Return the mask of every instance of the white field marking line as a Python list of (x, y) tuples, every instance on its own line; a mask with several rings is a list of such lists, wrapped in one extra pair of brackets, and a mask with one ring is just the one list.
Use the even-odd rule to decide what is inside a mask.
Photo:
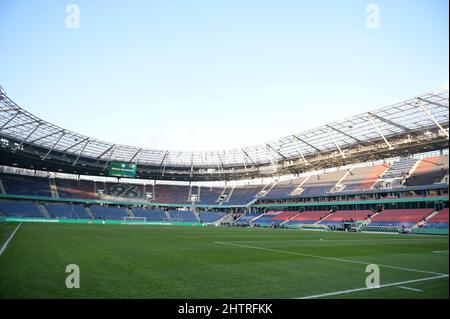
[[(323, 241), (332, 242), (336, 241), (339, 242), (344, 241), (342, 242), (353, 241), (361, 241), (361, 239), (342, 239), (324, 238), (316, 239), (318, 238), (314, 238), (310, 237), (313, 239), (298, 239), (276, 240), (252, 240), (244, 241), (246, 240), (240, 241), (225, 241), (228, 243), (250, 243), (255, 242), (253, 243), (262, 242), (306, 242)], [(392, 238), (379, 238), (375, 239), (369, 239), (374, 243), (380, 241), (396, 241), (394, 242), (403, 241), (430, 241), (435, 240), (437, 239), (427, 238), (412, 238), (408, 239), (404, 238), (400, 239)]]
[(412, 283), (432, 280), (446, 278), (448, 278), (448, 275), (440, 275), (442, 276), (437, 276), (429, 277), (418, 279), (400, 282), (397, 282), (381, 285), (378, 288), (368, 287), (353, 289), (339, 291), (321, 294), (302, 297), (296, 298), (294, 299), (312, 299), (330, 296), (338, 295), (343, 294), (347, 294), (355, 292), (378, 289), (386, 287), (390, 287), (402, 285)]
[(433, 251), (433, 253), (442, 254), (447, 254), (450, 252), (447, 250), (441, 250), (439, 251)]
[[(351, 235), (370, 234), (374, 234), (382, 236), (398, 236), (419, 237), (424, 237), (428, 235), (418, 234), (410, 234), (392, 233), (386, 232), (364, 231), (362, 232), (349, 232), (345, 234), (347, 235)], [(293, 228), (283, 229), (262, 228), (258, 227), (254, 228), (245, 227), (247, 228), (243, 228), (243, 230), (250, 231), (256, 230), (257, 231), (281, 231), (286, 232), (290, 231), (295, 232), (307, 232), (311, 231), (315, 232), (318, 230), (302, 229), (297, 229)], [(429, 235), (427, 236), (432, 236), (435, 238), (422, 238), (424, 239), (428, 239), (432, 240), (440, 238), (444, 239), (449, 237), (446, 235)], [(322, 230), (320, 231), (332, 233), (334, 231)]]
[(2, 255), (6, 248), (9, 243), (19, 228), (22, 224), (22, 221), (16, 228), (5, 243), (3, 245), (0, 250), (0, 256)]
[[(266, 248), (254, 246), (238, 244), (234, 243), (226, 242), (213, 242), (219, 244), (239, 247), (255, 249), (261, 250), (281, 253), (301, 256), (331, 260), (350, 263), (368, 265), (375, 263), (371, 263), (359, 261), (343, 259), (339, 258), (308, 254), (293, 252), (275, 249)], [(396, 266), (389, 265), (377, 264), (380, 267), (390, 268), (395, 269), (408, 271), (435, 275), (442, 276), (448, 276), (448, 274), (444, 274), (435, 272), (428, 271), (415, 269)]]
[(409, 290), (417, 292), (423, 292), (423, 290), (409, 287), (403, 286), (397, 286), (397, 287), (402, 289)]
[[(417, 237), (425, 237), (425, 235), (429, 239), (445, 238), (447, 237), (448, 239), (447, 235), (432, 235), (416, 234), (408, 233), (410, 234), (394, 233), (387, 232), (367, 231), (361, 231), (360, 233), (358, 232), (348, 232), (347, 235), (352, 234), (376, 234), (382, 236), (390, 236), (388, 235), (394, 236), (398, 236)], [(435, 238), (430, 238), (428, 237), (433, 236)]]

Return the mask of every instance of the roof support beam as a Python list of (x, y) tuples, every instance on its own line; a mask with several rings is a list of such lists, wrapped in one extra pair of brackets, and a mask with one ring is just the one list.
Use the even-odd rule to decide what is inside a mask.
[[(272, 153), (271, 149), (267, 143), (266, 145), (266, 149), (269, 155), (269, 158), (270, 162), (272, 165), (274, 172), (278, 171), (277, 170), (276, 164), (274, 164), (278, 161), (277, 160), (273, 153)], [(275, 158), (275, 162), (274, 160)]]
[(90, 140), (88, 139), (87, 139), (85, 144), (78, 155), (76, 159), (72, 164), (74, 166), (76, 165), (79, 159), (87, 146), (89, 144)]
[(371, 113), (368, 113), (368, 117), (371, 123), (377, 132), (382, 138), (387, 145), (390, 150), (394, 149), (393, 148), (392, 146), (386, 138), (374, 120)]
[[(219, 151), (218, 153), (217, 151), (217, 153), (219, 160), (219, 165), (220, 163), (219, 169), (220, 173), (218, 174), (222, 174), (224, 171), (224, 164), (222, 158)], [(244, 164), (245, 166), (245, 163)]]
[(245, 150), (244, 148), (241, 148), (242, 153), (249, 159), (253, 166), (255, 165), (254, 161), (253, 160)]
[(161, 176), (162, 178), (165, 174), (166, 165), (165, 162), (168, 157), (170, 154), (170, 152), (168, 151), (166, 151), (159, 165), (159, 167), (161, 170)]
[(35, 131), (40, 127), (42, 123), (38, 123), (34, 129), (28, 134), (26, 138), (21, 141), (21, 143), (14, 149), (20, 149), (25, 142), (30, 138), (32, 134), (34, 134)]
[(7, 121), (0, 127), (0, 131), (4, 129), (7, 125), (21, 113), (20, 111), (17, 111), (12, 117), (7, 120), (9, 121)]
[(54, 135), (59, 134), (62, 132), (64, 132), (64, 129), (58, 131), (56, 131), (41, 137), (35, 139), (30, 141), (30, 143), (35, 143), (37, 141), (50, 137)]
[(314, 149), (319, 152), (320, 152), (322, 151), (313, 145), (307, 142), (300, 138), (295, 135), (292, 135), (294, 138), (303, 143)]
[(328, 134), (331, 138), (336, 147), (339, 151), (341, 155), (342, 158), (346, 158), (346, 156), (340, 147), (335, 139), (335, 138), (330, 129), (330, 127), (328, 127), (327, 132)]
[(378, 115), (374, 114), (370, 112), (368, 112), (369, 117), (371, 116), (378, 119), (379, 120), (386, 123), (391, 125), (392, 126), (399, 128), (406, 132), (410, 131), (411, 129), (407, 127), (400, 124), (394, 122)]
[(190, 178), (194, 177), (193, 176), (194, 162), (194, 154), (192, 151), (191, 155), (190, 174)]
[(424, 99), (417, 99), (417, 104), (419, 104), (424, 112), (428, 115), (428, 116), (436, 125), (447, 138), (448, 140), (449, 138), (449, 134), (439, 123), (431, 113), (425, 106), (423, 100)]
[(361, 144), (365, 144), (365, 143), (361, 141), (361, 140), (350, 135), (338, 129), (333, 127), (330, 125), (325, 125), (329, 128), (351, 139), (352, 139), (357, 142)]
[(159, 164), (160, 167), (163, 166), (164, 163), (169, 153), (169, 151), (166, 151), (164, 155), (162, 160), (161, 161), (160, 166)]
[(17, 107), (10, 107), (12, 108), (7, 109), (9, 108), (2, 108), (1, 111), (4, 112), (16, 111), (17, 114)]
[(165, 174), (165, 170), (166, 166), (164, 163), (161, 175), (163, 178)]
[(115, 150), (116, 150), (117, 145), (115, 143), (112, 147), (112, 149), (105, 164), (103, 168), (103, 172), (105, 170), (109, 163)]
[(55, 142), (49, 150), (44, 157), (41, 158), (44, 160), (48, 159), (47, 158), (54, 149), (59, 142), (65, 134), (65, 131), (62, 131), (60, 136)]
[(449, 106), (447, 105), (442, 104), (437, 102), (431, 101), (423, 98), (417, 97), (417, 100), (430, 104), (431, 104), (449, 109)]
[(247, 171), (247, 167), (245, 158), (244, 156), (243, 166), (244, 164), (244, 168), (246, 175), (248, 172)]
[(116, 144), (112, 144), (108, 149), (103, 152), (98, 156), (97, 155), (97, 160), (98, 160), (103, 156), (106, 154), (115, 147)]
[(309, 164), (305, 158), (302, 151), (301, 150), (299, 146), (298, 141), (297, 139), (294, 139), (294, 142), (296, 146), (297, 150), (299, 153), (303, 161), (304, 161), (305, 165), (309, 165)]
[(39, 123), (38, 121), (34, 120), (35, 121), (31, 121), (27, 122), (14, 125), (6, 127), (4, 127), (0, 128), (0, 130), (5, 130), (9, 129), (16, 128), (31, 124), (38, 123)]
[(136, 157), (137, 156), (142, 152), (142, 148), (139, 148), (137, 151), (132, 157), (129, 162), (132, 163), (133, 161)]
[(66, 152), (71, 149), (80, 144), (85, 142), (86, 141), (90, 139), (88, 138), (86, 138), (82, 140), (77, 142), (77, 143), (74, 144), (62, 151)]
[(266, 146), (271, 149), (276, 153), (281, 156), (285, 161), (286, 159), (286, 157), (281, 153), (270, 145), (271, 144), (266, 143)]

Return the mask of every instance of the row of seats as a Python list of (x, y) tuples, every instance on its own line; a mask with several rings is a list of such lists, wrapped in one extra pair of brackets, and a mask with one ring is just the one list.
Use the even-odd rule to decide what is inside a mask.
[(344, 220), (345, 221), (351, 221), (351, 222), (355, 221), (366, 220), (373, 212), (370, 210), (341, 210), (329, 215), (329, 216), (319, 223), (322, 224), (329, 225), (333, 225), (342, 224)]
[[(35, 196), (86, 199), (97, 199), (98, 193), (102, 193), (105, 199), (128, 198), (147, 199), (152, 194), (152, 202), (166, 204), (191, 204), (190, 195), (196, 195), (199, 204), (210, 205), (248, 205), (260, 196), (264, 198), (272, 199), (290, 197), (308, 197), (321, 196), (334, 192), (351, 192), (375, 188), (383, 184), (383, 181), (395, 178), (406, 178), (404, 185), (408, 186), (429, 185), (441, 182), (448, 173), (449, 164), (448, 155), (445, 156), (429, 157), (419, 161), (410, 158), (402, 159), (393, 163), (390, 167), (386, 165), (381, 165), (344, 170), (293, 179), (276, 183), (272, 185), (253, 185), (234, 187), (205, 187), (182, 185), (168, 185), (164, 184), (148, 185), (122, 184), (107, 182), (97, 182), (82, 180), (51, 179), (40, 177), (16, 175), (0, 173), (0, 179), (3, 191), (9, 194)], [(411, 176), (407, 176), (412, 167), (416, 167)]]
[[(238, 220), (237, 223), (243, 223), (251, 221), (251, 224), (266, 225), (274, 225), (283, 223), (287, 226), (292, 225), (306, 224), (339, 225), (345, 222), (352, 222), (369, 220), (368, 227), (411, 227), (422, 221), (425, 222), (426, 218), (433, 212), (433, 209), (397, 209), (395, 210), (385, 210), (380, 213), (375, 213), (370, 210), (343, 210), (334, 212), (328, 211), (283, 212), (271, 212), (259, 215), (254, 213), (245, 215)], [(439, 212), (427, 221), (424, 227), (435, 228), (448, 228), (448, 208), (445, 208)]]
[(428, 219), (426, 223), (423, 227), (425, 228), (440, 229), (444, 229), (449, 227), (449, 208), (444, 208), (436, 214), (429, 219)]
[(311, 177), (307, 179), (301, 187), (303, 190), (300, 195), (303, 197), (311, 197), (320, 196), (325, 194), (331, 191), (334, 186), (346, 175), (347, 171), (338, 171), (331, 173), (311, 176)]
[(135, 217), (145, 217), (147, 221), (169, 221), (169, 218), (164, 211), (156, 209), (155, 209), (134, 208), (132, 210)]
[[(357, 168), (329, 173), (294, 179), (277, 183), (264, 197), (272, 199), (294, 196), (308, 197), (324, 195), (333, 191), (345, 192), (365, 190), (372, 188), (373, 186), (387, 168), (385, 165), (379, 165), (375, 166)], [(339, 183), (339, 187), (336, 191), (334, 188)]]
[(393, 226), (409, 228), (418, 223), (425, 220), (425, 218), (433, 212), (433, 209), (397, 209), (395, 210), (385, 210), (371, 218), (370, 226), (386, 226), (393, 227)]
[[(305, 197), (310, 197), (324, 195), (334, 192), (352, 192), (376, 188), (386, 180), (395, 178), (406, 179), (404, 186), (412, 186), (431, 185), (435, 183), (439, 183), (448, 174), (449, 164), (449, 156), (443, 156), (431, 157), (420, 160), (410, 158), (406, 158), (396, 161), (390, 166), (385, 164), (368, 167), (363, 167), (311, 176), (282, 181), (275, 184), (264, 197), (270, 199), (284, 198), (296, 196)], [(417, 163), (419, 163), (410, 177), (408, 174)], [(401, 185), (401, 180), (397, 183), (392, 185)]]
[(291, 179), (286, 181), (282, 181), (277, 183), (266, 193), (264, 197), (268, 199), (286, 198), (287, 197), (291, 195), (304, 180), (306, 178), (294, 178), (296, 179)]
[(229, 195), (229, 197), (226, 202), (227, 205), (246, 205), (250, 203), (256, 199), (258, 194), (260, 193), (263, 187), (264, 186), (247, 186), (245, 187), (234, 187), (236, 188), (230, 190)]
[(224, 191), (223, 187), (201, 187), (199, 193), (197, 188), (197, 194), (199, 194), (199, 202), (200, 204), (209, 205), (218, 205), (219, 203), (219, 198)]
[(343, 210), (332, 213), (331, 211), (316, 211), (294, 212), (270, 212), (264, 214), (252, 221), (253, 224), (266, 225), (276, 225), (285, 222), (285, 225), (313, 224), (316, 223), (327, 225), (341, 224), (345, 221), (350, 221), (365, 220), (373, 212), (369, 210)]
[(286, 223), (286, 225), (307, 224), (313, 224), (318, 222), (323, 219), (331, 213), (330, 211), (305, 211), (295, 216)]
[[(121, 220), (125, 217), (133, 216), (138, 217), (145, 217), (147, 221), (186, 222), (197, 222), (199, 221), (192, 211), (184, 211), (170, 210), (166, 213), (164, 210), (156, 209), (132, 208), (130, 216), (124, 207), (100, 206), (93, 205), (88, 207), (76, 204), (54, 203), (45, 203), (37, 204), (33, 202), (9, 200), (0, 200), (0, 215), (11, 217), (36, 218), (76, 219), (90, 219)], [(222, 212), (200, 212), (200, 221), (206, 223), (212, 223), (222, 219), (226, 214)]]
[(279, 221), (281, 222), (286, 221), (299, 214), (299, 212), (285, 211), (286, 212), (281, 212), (275, 215), (274, 220)]
[[(88, 199), (95, 199), (96, 197), (94, 187), (94, 183), (91, 181), (85, 181), (81, 180), (79, 181), (75, 180), (55, 179), (55, 184), (58, 191), (58, 196), (61, 198), (65, 198)], [(3, 174), (0, 178), (3, 180)]]
[[(263, 225), (272, 225), (285, 223), (285, 225), (312, 224), (334, 225), (341, 224), (346, 221), (353, 221), (366, 220), (370, 217), (369, 227), (403, 227), (408, 228), (422, 222), (425, 228), (448, 228), (449, 216), (448, 207), (432, 215), (434, 209), (406, 209), (384, 210), (380, 213), (374, 214), (369, 210), (344, 210), (335, 212), (325, 211), (287, 212), (249, 213), (236, 220), (235, 224), (244, 224), (249, 223)], [(121, 207), (101, 206), (92, 205), (87, 208), (81, 205), (58, 203), (44, 203), (40, 206), (33, 202), (9, 200), (0, 200), (0, 215), (9, 216), (35, 218), (45, 218), (43, 217), (74, 219), (89, 219), (93, 217), (99, 219), (112, 219), (120, 220), (129, 215), (126, 209)], [(197, 216), (191, 211), (170, 210), (167, 212), (157, 209), (131, 208), (131, 214), (137, 217), (144, 217), (149, 221), (194, 222), (198, 222)], [(222, 212), (200, 212), (199, 217), (201, 222), (208, 223), (216, 222), (226, 215)]]
[(7, 194), (24, 195), (35, 196), (52, 197), (52, 195), (49, 184), (49, 180), (47, 178), (37, 177), (31, 177), (19, 175), (7, 174), (1, 174), (0, 177), (4, 188)]
[(264, 215), (260, 213), (247, 213), (242, 216), (235, 221), (234, 224), (239, 225), (247, 224), (248, 223), (260, 216)]
[(386, 171), (387, 167), (386, 165), (376, 165), (378, 166), (356, 168), (352, 170), (349, 170), (349, 173), (342, 182), (342, 191), (348, 192), (353, 191), (359, 191), (369, 189), (371, 189), (376, 182), (385, 171)]
[(100, 206), (91, 206), (91, 210), (95, 217), (99, 219), (112, 220), (120, 220), (124, 218), (129, 216), (125, 208), (120, 207)]
[(42, 213), (39, 209), (37, 205), (32, 202), (7, 201), (1, 200), (0, 203), (0, 211), (4, 216), (17, 217), (42, 218), (44, 217)]
[(222, 212), (200, 212), (199, 214), (201, 222), (204, 223), (213, 223), (218, 221), (222, 219), (226, 214)]
[[(219, 205), (221, 202), (220, 198), (222, 194), (228, 195), (222, 202), (227, 205), (247, 205), (256, 199), (263, 186), (252, 186), (230, 187), (226, 188), (222, 187), (202, 187), (194, 186), (191, 188), (186, 185), (168, 185), (164, 184), (148, 185), (124, 184), (105, 182), (98, 182), (82, 180), (51, 179), (40, 177), (6, 174), (1, 173), (0, 180), (7, 195), (8, 194), (31, 196), (85, 199), (98, 199), (100, 193), (103, 200), (125, 199), (148, 199), (147, 195), (152, 194), (152, 202), (164, 204), (192, 204), (190, 195), (197, 195), (197, 203), (205, 205)], [(54, 182), (54, 191), (52, 194), (51, 187)]]
[(91, 218), (85, 208), (81, 205), (58, 204), (56, 203), (46, 203), (45, 206), (50, 215), (54, 218), (63, 219), (89, 219)]
[(411, 175), (406, 180), (404, 185), (408, 186), (431, 185), (435, 183), (440, 183), (447, 174), (448, 176), (449, 168), (449, 156), (444, 156), (442, 157), (432, 157), (426, 158), (420, 161), (417, 167)]
[(383, 175), (382, 177), (385, 179), (399, 178), (406, 177), (412, 168), (413, 168), (417, 161), (417, 159), (409, 158), (405, 158), (400, 160), (393, 163), (392, 164), (386, 171)]
[(275, 219), (279, 214), (280, 216), (281, 212), (269, 212), (262, 215), (252, 222), (254, 224), (263, 225), (267, 225), (278, 224), (282, 222), (282, 220), (280, 219)]
[(198, 222), (197, 218), (196, 217), (192, 211), (176, 211), (170, 210), (169, 213), (172, 222)]

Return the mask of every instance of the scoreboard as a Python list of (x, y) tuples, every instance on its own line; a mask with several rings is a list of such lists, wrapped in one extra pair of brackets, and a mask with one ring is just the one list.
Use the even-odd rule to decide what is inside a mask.
[(125, 177), (134, 178), (136, 174), (136, 169), (137, 165), (134, 163), (116, 162), (112, 162), (110, 163), (109, 164), (109, 176), (118, 177)]

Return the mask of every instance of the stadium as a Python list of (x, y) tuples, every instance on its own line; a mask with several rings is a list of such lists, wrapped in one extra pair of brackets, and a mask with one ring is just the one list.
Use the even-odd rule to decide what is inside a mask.
[[(261, 293), (257, 288), (258, 280), (248, 286), (246, 258), (257, 264), (261, 258), (272, 260), (274, 268), (261, 270), (275, 273), (273, 279), (279, 282), (283, 277), (275, 276), (302, 256), (319, 269), (333, 259), (343, 269), (331, 275), (341, 277), (340, 271), (351, 272), (367, 263), (359, 260), (374, 260), (384, 264), (403, 265), (402, 251), (407, 248), (415, 267), (387, 266), (383, 273), (389, 280), (386, 286), (393, 287), (409, 281), (416, 287), (429, 287), (430, 297), (442, 297), (448, 294), (448, 147), (448, 90), (439, 90), (305, 132), (286, 137), (272, 143), (213, 153), (187, 153), (145, 149), (113, 144), (63, 129), (34, 116), (16, 104), (2, 90), (0, 123), (2, 168), (0, 210), (3, 221), (20, 223), (21, 229), (1, 265), (3, 295), (7, 297), (64, 297), (68, 296), (64, 288), (32, 289), (25, 291), (20, 286), (20, 276), (27, 276), (27, 272), (17, 272), (14, 253), (31, 257), (35, 254), (50, 257), (54, 254), (73, 246), (91, 247), (82, 252), (84, 263), (99, 253), (105, 255), (109, 270), (120, 273), (126, 265), (120, 256), (128, 251), (140, 255), (152, 248), (183, 263), (183, 254), (204, 255), (203, 259), (183, 265), (194, 281), (199, 267), (203, 269), (206, 287), (201, 283), (188, 292), (176, 286), (168, 290), (163, 286), (152, 293), (158, 298), (225, 298), (236, 281), (244, 280), (247, 284), (234, 290), (231, 297), (278, 298), (306, 297), (290, 285), (278, 285)], [(231, 285), (218, 290), (207, 284), (216, 281), (221, 265), (215, 265), (217, 258), (227, 263), (227, 255), (238, 264), (229, 275)], [(330, 287), (307, 287), (310, 295), (351, 297), (356, 295), (344, 291), (355, 286), (339, 285), (341, 293), (332, 291), (337, 283), (330, 280)], [(356, 292), (359, 297), (390, 297), (414, 295), (414, 291), (389, 289)], [(93, 287), (85, 297), (115, 297), (93, 279), (87, 283)], [(161, 259), (155, 266), (171, 273), (179, 267)], [(144, 290), (128, 291), (121, 285), (123, 296), (143, 297)], [(348, 249), (362, 249), (363, 255), (348, 259)], [(147, 236), (158, 244), (138, 245)], [(11, 231), (10, 223), (2, 223), (3, 233)], [(123, 284), (139, 278), (123, 275)], [(391, 253), (374, 258), (385, 249)], [(153, 279), (142, 273), (144, 282)], [(30, 244), (27, 234), (36, 236)], [(407, 237), (398, 237), (398, 233), (410, 233)], [(138, 267), (148, 259), (132, 265)], [(107, 238), (97, 238), (102, 232)]]
[[(448, 299), (449, 193), (449, 94), (448, 87), (416, 93), (405, 100), (393, 100), (390, 104), (364, 109), (352, 116), (302, 130), (263, 143), (228, 149), (208, 151), (181, 151), (135, 146), (134, 141), (124, 144), (82, 134), (56, 124), (27, 110), (32, 105), (21, 105), (2, 82), (0, 100), (0, 299), (62, 299), (107, 299), (111, 298), (148, 299)], [(374, 267), (379, 275), (372, 287), (366, 282)], [(81, 277), (67, 283), (74, 265)]]

